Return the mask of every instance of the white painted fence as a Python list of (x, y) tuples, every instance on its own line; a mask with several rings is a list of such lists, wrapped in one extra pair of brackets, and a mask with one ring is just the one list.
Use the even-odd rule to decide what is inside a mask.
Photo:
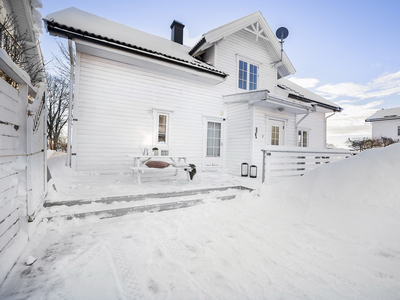
[[(32, 86), (28, 75), (12, 62), (4, 50), (0, 48), (0, 69), (13, 79), (19, 85), (17, 90), (0, 77), (0, 286), (21, 253), (39, 220), (34, 221), (46, 193), (47, 160), (46, 156), (46, 107), (44, 85), (38, 90)], [(28, 94), (36, 98), (30, 105), (28, 100)]]
[(263, 155), (262, 182), (269, 183), (273, 183), (295, 177), (301, 176), (307, 172), (320, 166), (329, 163), (341, 160), (355, 155), (354, 151), (343, 149), (328, 149), (312, 148), (290, 147), (272, 147), (274, 146), (261, 150)]

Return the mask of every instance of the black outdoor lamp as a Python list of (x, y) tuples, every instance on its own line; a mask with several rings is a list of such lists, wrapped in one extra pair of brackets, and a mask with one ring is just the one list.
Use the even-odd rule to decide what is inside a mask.
[(251, 165), (250, 168), (250, 178), (256, 178), (257, 176), (257, 166), (255, 165)]
[(241, 176), (243, 177), (247, 177), (248, 175), (248, 164), (246, 163), (242, 163), (241, 166)]

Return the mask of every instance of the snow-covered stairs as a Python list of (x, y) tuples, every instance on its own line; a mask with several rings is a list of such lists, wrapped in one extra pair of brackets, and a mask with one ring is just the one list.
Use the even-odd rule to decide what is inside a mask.
[(103, 198), (99, 199), (87, 200), (61, 201), (57, 202), (46, 202), (44, 205), (47, 211), (46, 217), (49, 219), (56, 217), (63, 217), (67, 219), (77, 218), (81, 218), (92, 215), (98, 215), (101, 219), (122, 216), (130, 213), (151, 212), (158, 212), (168, 210), (188, 207), (204, 203), (208, 201), (216, 201), (231, 200), (244, 193), (250, 193), (252, 189), (241, 186), (231, 186), (229, 187), (213, 188), (174, 192), (162, 193), (153, 193), (127, 196)]

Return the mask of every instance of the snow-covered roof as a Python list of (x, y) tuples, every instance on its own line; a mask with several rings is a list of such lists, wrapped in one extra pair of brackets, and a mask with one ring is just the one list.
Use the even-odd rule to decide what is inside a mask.
[(189, 53), (190, 47), (185, 46), (167, 39), (150, 34), (87, 12), (72, 7), (47, 15), (44, 19), (47, 30), (52, 34), (59, 34), (63, 30), (65, 35), (74, 35), (82, 37), (90, 37), (110, 43), (137, 50), (143, 54), (152, 55), (157, 58), (165, 58), (171, 61), (178, 62), (187, 67), (196, 68), (201, 71), (206, 71), (223, 77), (227, 76), (225, 73), (202, 61), (193, 57)]
[(341, 107), (334, 103), (314, 93), (307, 89), (300, 86), (289, 80), (285, 78), (280, 78), (277, 82), (278, 87), (282, 88), (288, 92), (288, 97), (308, 102), (314, 102), (321, 106), (337, 111), (341, 111), (342, 109)]
[(380, 110), (365, 120), (367, 122), (380, 121), (391, 120), (400, 119), (400, 107), (396, 107), (398, 108), (384, 109)]
[(287, 56), (285, 52), (283, 52), (282, 62), (280, 64), (281, 54), (281, 47), (275, 35), (264, 18), (260, 11), (256, 12), (229, 23), (212, 30), (204, 34), (201, 40), (194, 46), (190, 52), (194, 56), (198, 53), (212, 46), (213, 43), (242, 29), (254, 33), (258, 40), (263, 43), (267, 50), (277, 62), (277, 67), (279, 74), (283, 77), (295, 73), (294, 67)]

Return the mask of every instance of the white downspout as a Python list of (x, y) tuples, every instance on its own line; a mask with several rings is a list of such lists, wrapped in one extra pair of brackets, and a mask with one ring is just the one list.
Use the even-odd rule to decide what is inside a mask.
[(72, 121), (72, 106), (73, 92), (73, 88), (74, 82), (73, 84), (74, 70), (74, 64), (72, 48), (72, 40), (68, 39), (69, 52), (70, 58), (70, 81), (69, 102), (69, 107), (68, 126), (67, 147), (67, 153), (66, 166), (70, 167), (71, 165), (71, 141)]
[(336, 111), (334, 111), (333, 114), (329, 115), (325, 118), (325, 132), (326, 130), (325, 135), (325, 147), (326, 149), (327, 141), (327, 119), (335, 115)]

